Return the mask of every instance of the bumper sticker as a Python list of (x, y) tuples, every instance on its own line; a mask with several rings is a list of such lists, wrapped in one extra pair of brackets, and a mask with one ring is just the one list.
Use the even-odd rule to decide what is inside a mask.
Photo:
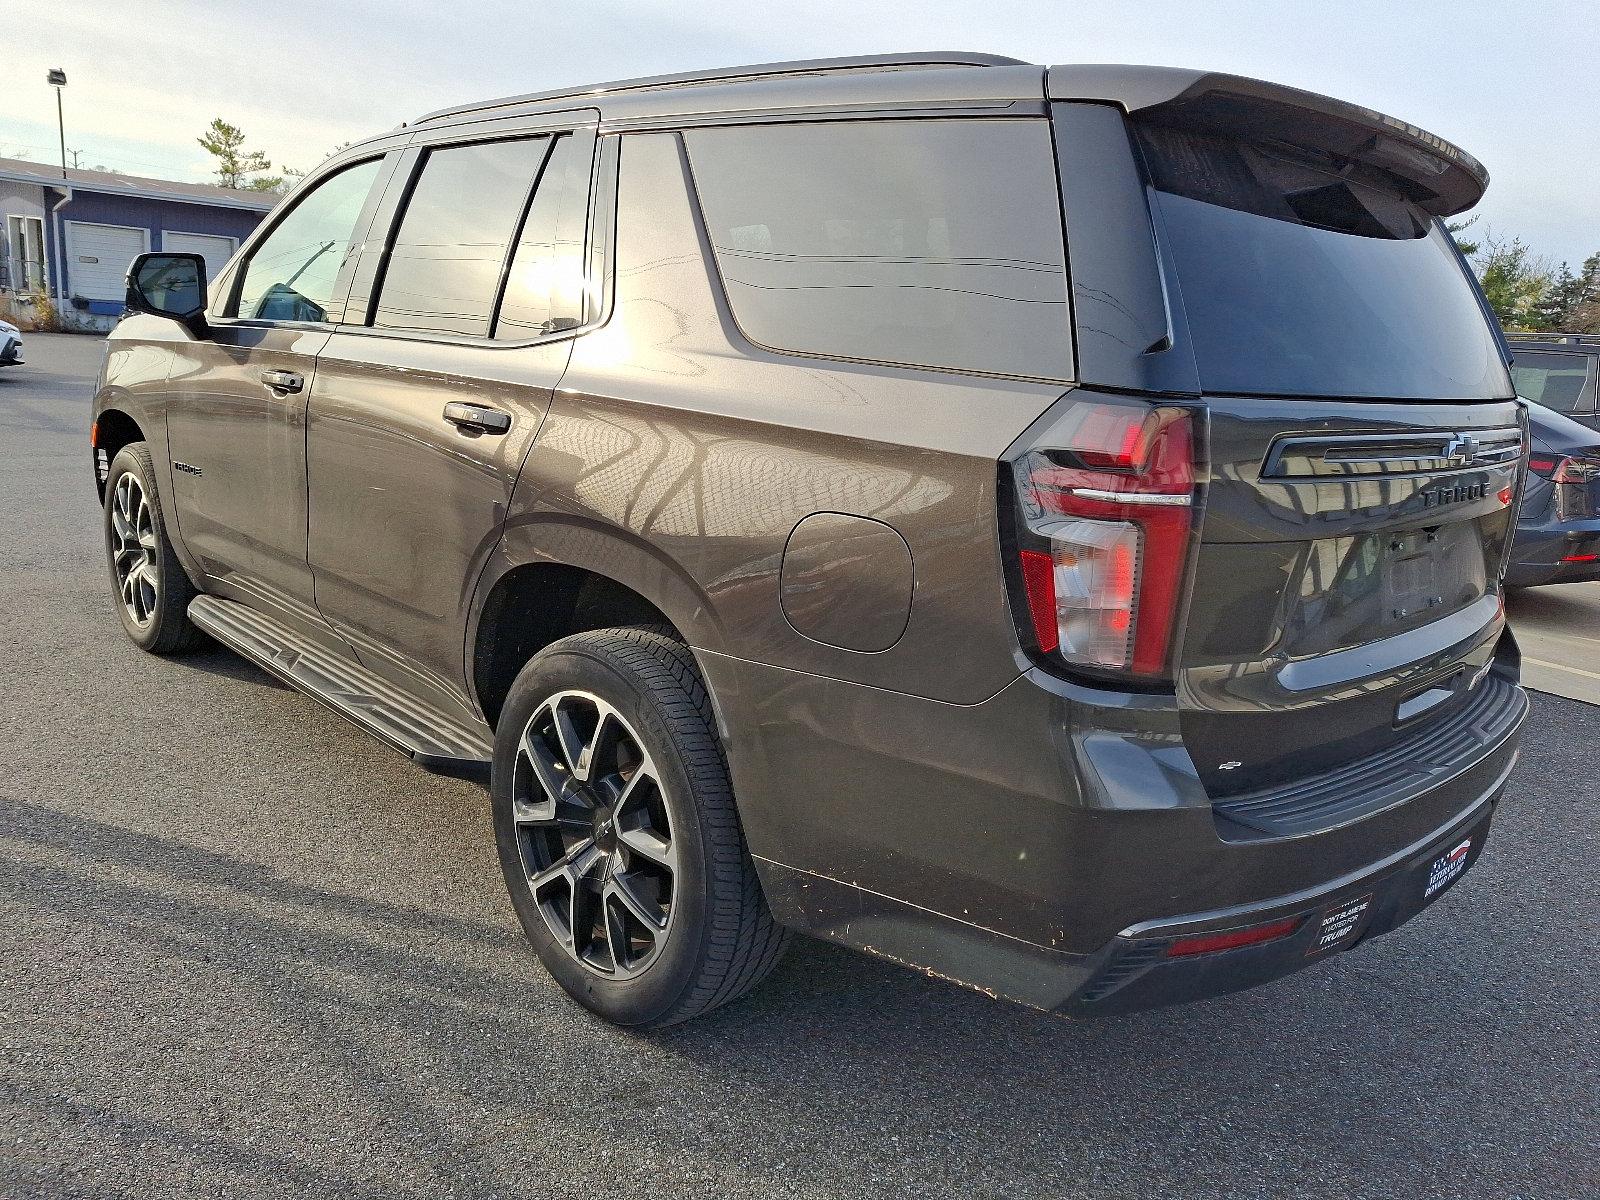
[(1465, 868), (1472, 844), (1472, 837), (1464, 839), (1452, 849), (1436, 858), (1430, 866), (1423, 899), (1429, 899), (1461, 875)]
[(1373, 894), (1368, 894), (1357, 898), (1343, 901), (1325, 909), (1321, 918), (1317, 938), (1306, 951), (1308, 957), (1343, 946), (1353, 940), (1372, 906)]

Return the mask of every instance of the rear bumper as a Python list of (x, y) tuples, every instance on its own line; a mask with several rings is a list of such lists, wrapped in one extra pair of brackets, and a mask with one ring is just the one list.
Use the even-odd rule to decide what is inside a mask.
[(1589, 561), (1567, 561), (1572, 558), (1600, 554), (1600, 518), (1539, 526), (1518, 526), (1513, 544), (1512, 557), (1504, 580), (1507, 585), (1517, 587), (1536, 586), (1553, 583), (1584, 582), (1600, 579), (1600, 558)]
[(13, 337), (4, 337), (0, 342), (0, 366), (22, 365), (24, 361), (22, 357), (22, 343), (20, 339)]
[[(1338, 826), (1288, 837), (1241, 830), (1221, 815), (1197, 777), (1171, 697), (1095, 694), (1032, 671), (978, 706), (951, 705), (712, 655), (701, 656), (721, 714), (743, 824), (774, 914), (793, 927), (974, 988), (1049, 1010), (1079, 1013), (1123, 1011), (1232, 991), (1277, 977), (1397, 925), (1423, 906), (1409, 890), (1418, 863), (1441, 842), (1488, 819), (1514, 761), (1527, 699), (1515, 682), (1516, 656), (1509, 639), (1494, 674), (1511, 712), (1483, 736), (1454, 730), (1471, 749), (1457, 761), (1414, 772), (1388, 804), (1369, 806)], [(1279, 942), (1165, 961), (1171, 939), (1291, 917), (1297, 922)], [(1374, 897), (1350, 939), (1312, 956), (1304, 952), (1313, 916), (1357, 893)]]
[[(1315, 889), (1249, 907), (1142, 924), (1121, 933), (1096, 958), (1083, 985), (1059, 1009), (1078, 1016), (1109, 1015), (1213, 997), (1268, 983), (1394, 929), (1430, 905), (1461, 878), (1480, 855), (1504, 785), (1503, 777), (1492, 794), (1432, 836), (1368, 868)], [(1258, 943), (1195, 953), (1174, 953), (1209, 935), (1276, 928), (1292, 921), (1289, 931)]]

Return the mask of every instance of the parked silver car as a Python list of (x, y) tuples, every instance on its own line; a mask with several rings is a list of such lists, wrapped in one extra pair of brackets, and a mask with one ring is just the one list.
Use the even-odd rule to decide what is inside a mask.
[(23, 364), (21, 331), (15, 325), (0, 320), (0, 366), (9, 366)]

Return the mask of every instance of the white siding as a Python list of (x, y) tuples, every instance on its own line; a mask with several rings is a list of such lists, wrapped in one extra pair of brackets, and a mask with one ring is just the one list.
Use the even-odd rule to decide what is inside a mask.
[(207, 280), (213, 279), (232, 255), (237, 244), (234, 238), (217, 235), (184, 233), (165, 230), (161, 233), (162, 250), (166, 252), (199, 254), (205, 259)]
[(147, 249), (148, 232), (145, 228), (71, 221), (67, 221), (66, 228), (67, 282), (70, 294), (93, 300), (122, 301), (126, 293), (126, 275), (132, 259)]

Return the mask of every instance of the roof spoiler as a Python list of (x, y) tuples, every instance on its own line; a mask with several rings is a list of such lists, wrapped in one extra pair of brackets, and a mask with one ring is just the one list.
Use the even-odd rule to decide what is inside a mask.
[(1488, 173), (1481, 163), (1462, 149), (1422, 129), (1376, 111), (1311, 92), (1239, 76), (1173, 68), (1101, 65), (1050, 67), (1046, 80), (1049, 99), (1113, 102), (1140, 120), (1178, 128), (1222, 132), (1251, 140), (1269, 140), (1304, 147), (1377, 170), (1395, 178), (1406, 195), (1432, 216), (1449, 217), (1476, 205), (1488, 185)]

